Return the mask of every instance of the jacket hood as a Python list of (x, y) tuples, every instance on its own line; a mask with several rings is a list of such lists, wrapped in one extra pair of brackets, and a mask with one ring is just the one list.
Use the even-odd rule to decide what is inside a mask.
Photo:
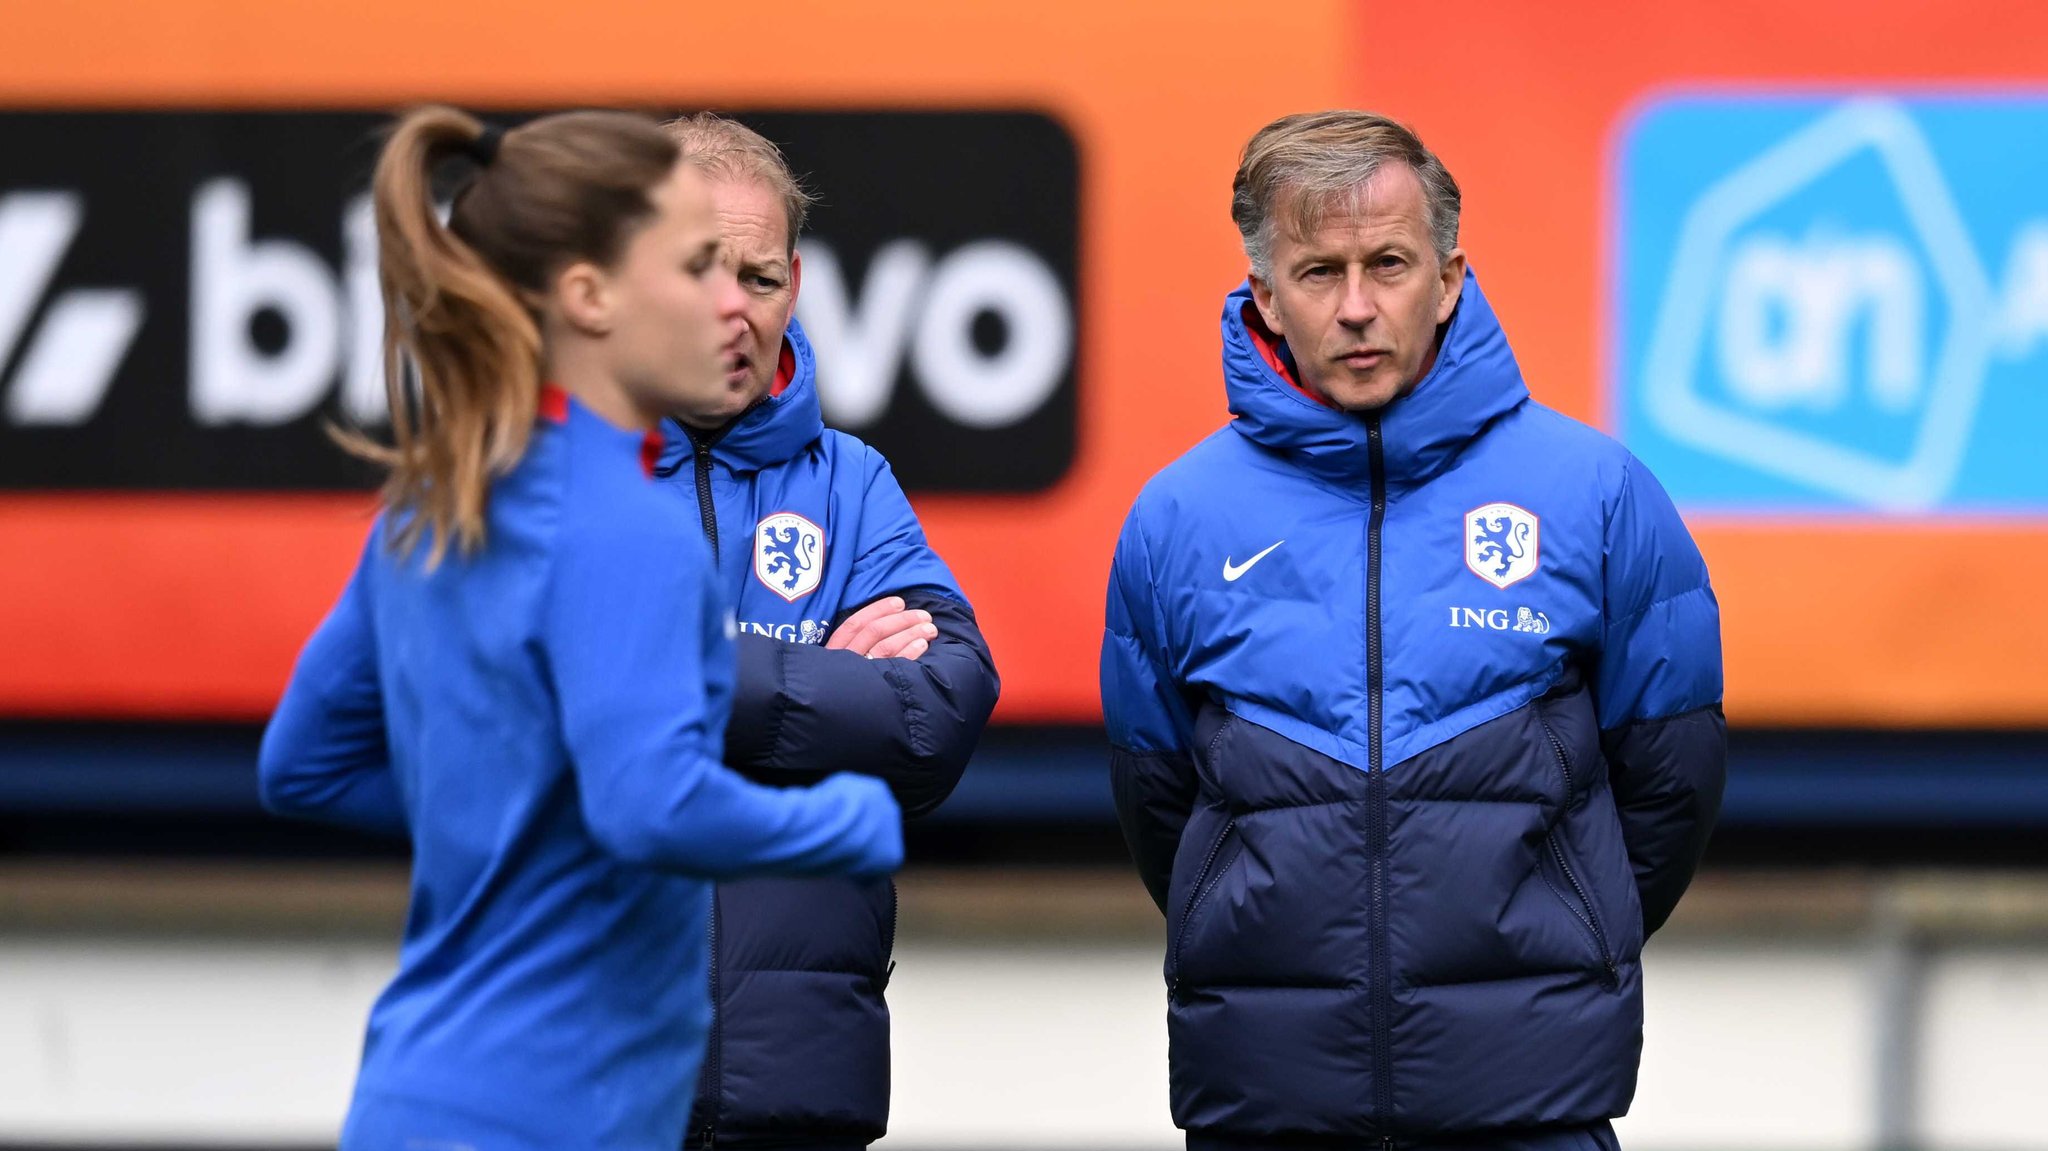
[(1420, 482), (1441, 470), (1493, 421), (1527, 399), (1529, 393), (1497, 319), (1468, 266), (1459, 302), (1448, 324), (1434, 366), (1411, 392), (1374, 413), (1351, 413), (1325, 406), (1306, 393), (1294, 382), (1292, 357), (1282, 341), (1266, 328), (1255, 307), (1248, 281), (1227, 295), (1222, 318), (1224, 379), (1234, 428), (1253, 442), (1290, 457), (1307, 470), (1339, 482), (1370, 480), (1368, 428), (1373, 418), (1379, 420), (1386, 475), (1391, 482)]

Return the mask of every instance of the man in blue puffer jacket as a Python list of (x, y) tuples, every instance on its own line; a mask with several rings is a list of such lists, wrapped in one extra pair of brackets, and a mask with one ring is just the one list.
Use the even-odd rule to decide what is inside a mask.
[(1532, 401), (1499, 324), (1456, 245), (1460, 193), (1446, 169), (1405, 127), (1363, 112), (1284, 117), (1252, 137), (1236, 177), (1233, 209), (1253, 271), (1224, 305), (1224, 377), (1234, 421), (1159, 473), (1140, 494), (1119, 538), (1108, 599), (1101, 679), (1119, 815), (1143, 880), (1166, 915), (1172, 1109), (1192, 1148), (1335, 1147), (1608, 1148), (1634, 1091), (1642, 1035), (1640, 949), (1685, 891), (1718, 812), (1725, 759), (1717, 605), (1700, 554), (1656, 480), (1617, 443)]
[[(797, 238), (808, 201), (774, 145), (746, 127), (707, 114), (671, 125), (688, 160), (709, 175), (724, 246), (748, 299), (743, 357), (721, 402), (674, 414), (656, 475), (697, 514), (714, 552), (721, 581), (737, 597), (738, 640), (732, 716), (726, 732), (726, 763), (759, 782), (799, 784), (848, 770), (888, 781), (907, 815), (929, 813), (953, 790), (997, 698), (997, 674), (968, 602), (926, 538), (884, 459), (868, 445), (822, 425), (812, 351), (793, 315), (800, 279)], [(889, 1102), (889, 1024), (884, 996), (895, 929), (895, 890), (889, 879), (754, 879), (717, 885), (710, 918), (712, 1025), (686, 1146), (853, 1149), (884, 1134)]]

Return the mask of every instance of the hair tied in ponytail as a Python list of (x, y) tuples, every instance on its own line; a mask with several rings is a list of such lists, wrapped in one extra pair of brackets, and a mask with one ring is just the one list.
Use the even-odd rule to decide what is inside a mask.
[(505, 130), (501, 125), (485, 123), (477, 137), (467, 145), (466, 152), (478, 167), (488, 167), (494, 162), (505, 134)]
[[(655, 120), (641, 115), (606, 111), (556, 113), (518, 124), (522, 145), (500, 159), (504, 129), (443, 105), (406, 112), (382, 149), (373, 180), (380, 290), (386, 319), (384, 373), (391, 422), (388, 444), (350, 430), (336, 432), (345, 449), (388, 469), (382, 492), (385, 509), (398, 514), (388, 540), (394, 554), (406, 555), (423, 540), (431, 541), (430, 568), (452, 546), (471, 556), (484, 545), (490, 486), (520, 463), (532, 434), (545, 363), (538, 314), (555, 270), (578, 259), (609, 267), (641, 221), (658, 213), (650, 194), (675, 168), (679, 147)], [(487, 179), (472, 179), (456, 196), (444, 224), (432, 191), (437, 162), (460, 155), (479, 166), (511, 167)]]

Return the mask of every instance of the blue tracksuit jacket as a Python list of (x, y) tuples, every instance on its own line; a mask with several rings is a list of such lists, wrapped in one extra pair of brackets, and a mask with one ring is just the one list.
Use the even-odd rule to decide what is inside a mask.
[(1434, 368), (1412, 393), (1372, 416), (1323, 407), (1292, 383), (1286, 353), (1260, 325), (1246, 286), (1225, 301), (1224, 374), (1233, 420), (1157, 475), (1139, 496), (1118, 541), (1100, 672), (1119, 815), (1142, 876), (1166, 915), (1173, 1116), (1195, 1146), (1258, 1146), (1280, 1137), (1401, 1142), (1553, 1124), (1592, 1124), (1627, 1110), (1641, 1044), (1640, 947), (1685, 890), (1718, 810), (1724, 767), (1718, 611), (1703, 562), (1670, 502), (1644, 467), (1613, 441), (1532, 401), (1494, 314), (1469, 273)]
[(396, 977), (374, 1005), (343, 1148), (470, 1147), (527, 1151), (573, 1147), (674, 1151), (682, 1140), (692, 1078), (708, 1028), (704, 939), (712, 878), (750, 873), (885, 873), (901, 860), (896, 808), (873, 782), (845, 776), (809, 790), (775, 791), (744, 780), (718, 763), (730, 692), (731, 618), (695, 523), (645, 479), (642, 435), (619, 430), (552, 390), (525, 458), (491, 490), (485, 548), (426, 571), (423, 551), (399, 558), (386, 549), (381, 517), (342, 598), (309, 642), (262, 743), (261, 796), (271, 810), (412, 837), (412, 899)]
[[(788, 328), (775, 393), (720, 431), (707, 433), (672, 424), (657, 475), (716, 552), (720, 586), (736, 597), (739, 640), (733, 716), (727, 731), (727, 764), (764, 783), (806, 782), (838, 769), (880, 776), (889, 782), (908, 815), (929, 812), (953, 790), (997, 698), (998, 678), (970, 608), (948, 569), (931, 548), (882, 456), (853, 437), (822, 426), (813, 353), (798, 323)], [(714, 1019), (688, 1139), (693, 1146), (860, 1147), (885, 1133), (889, 1101), (889, 1019), (884, 996), (895, 929), (895, 892), (888, 879), (756, 879), (718, 885), (710, 922)], [(860, 607), (891, 593), (931, 612), (941, 634), (922, 658), (873, 660), (820, 646), (836, 624)]]

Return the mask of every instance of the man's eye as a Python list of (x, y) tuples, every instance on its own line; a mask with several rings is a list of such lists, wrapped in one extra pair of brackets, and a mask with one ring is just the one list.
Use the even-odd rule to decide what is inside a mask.
[(781, 281), (770, 276), (754, 275), (749, 278), (749, 284), (763, 291), (774, 291), (779, 289), (782, 285)]

